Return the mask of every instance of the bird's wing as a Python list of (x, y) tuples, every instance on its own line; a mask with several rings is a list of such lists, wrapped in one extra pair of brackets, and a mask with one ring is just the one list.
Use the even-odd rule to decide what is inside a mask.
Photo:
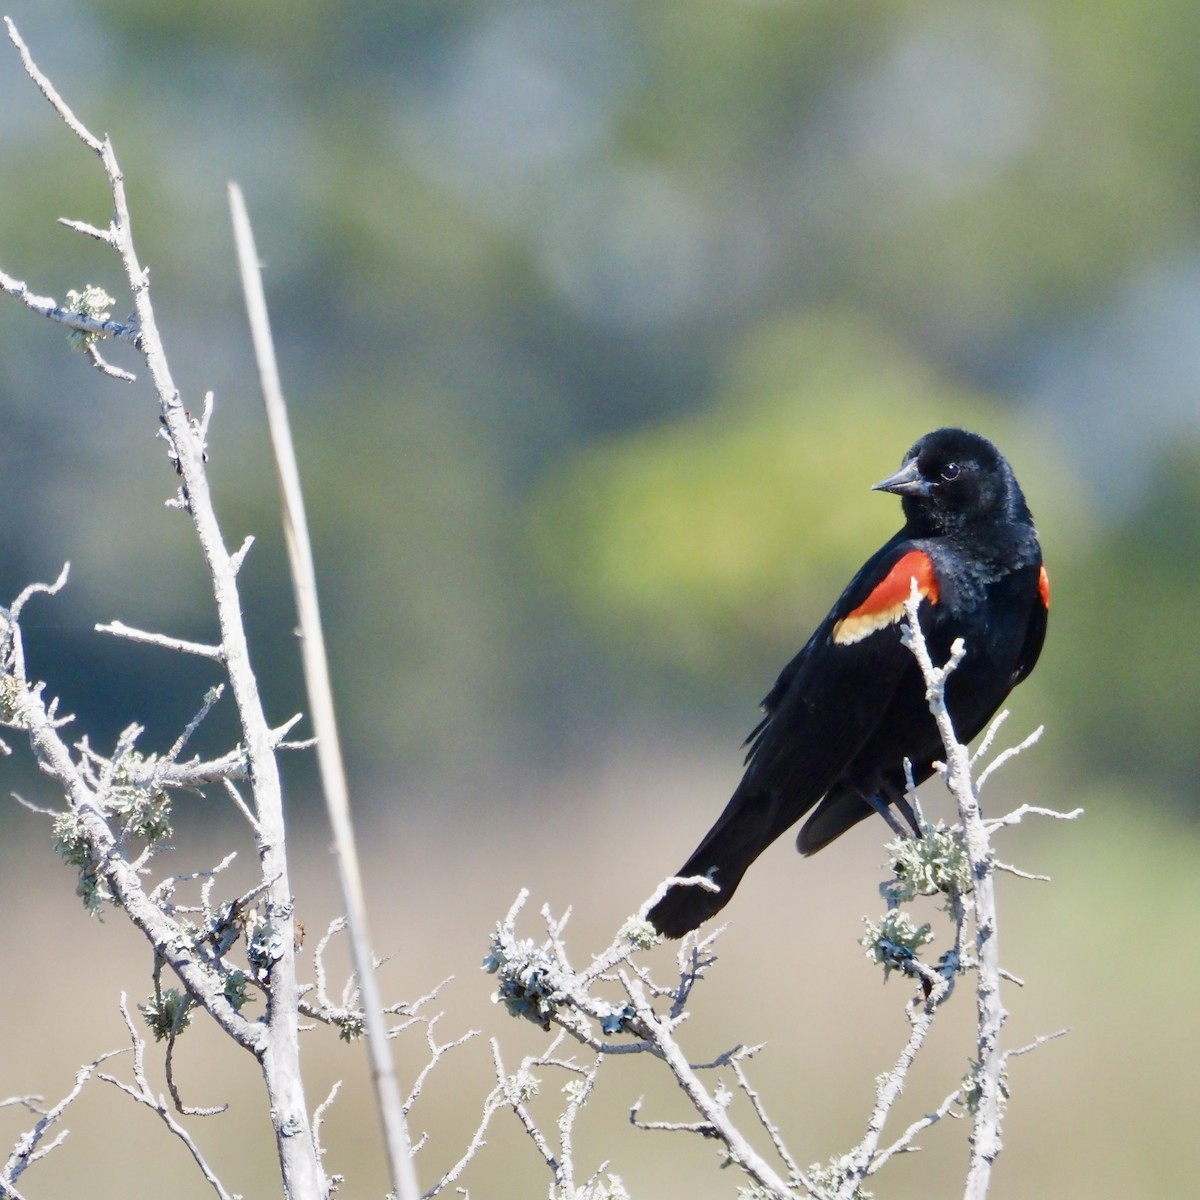
[(748, 768), (742, 787), (752, 792), (794, 790), (801, 805), (793, 820), (820, 797), (883, 716), (905, 672), (916, 667), (911, 655), (899, 643), (899, 627), (914, 578), (924, 603), (936, 604), (939, 586), (931, 557), (917, 544), (897, 535), (864, 565), (804, 647), (784, 669), (762, 704), (766, 715), (749, 737)]
[(1039, 566), (1038, 596), (1031, 608), (1024, 642), (1019, 660), (1012, 681), (1014, 687), (1030, 674), (1037, 662), (1043, 646), (1046, 634), (1050, 601), (1050, 587), (1049, 578), (1044, 565)]

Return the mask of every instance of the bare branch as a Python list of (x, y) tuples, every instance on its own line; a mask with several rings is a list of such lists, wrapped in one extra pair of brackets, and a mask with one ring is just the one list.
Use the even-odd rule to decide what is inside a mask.
[[(852, 1200), (862, 1179), (870, 1174), (879, 1156), (879, 1145), (885, 1124), (906, 1083), (911, 1066), (925, 1043), (939, 1009), (953, 991), (953, 975), (942, 976), (921, 964), (914, 963), (915, 968), (921, 970), (923, 982), (928, 990), (923, 1002), (919, 996), (910, 1001), (907, 1010), (910, 1023), (909, 1038), (891, 1070), (879, 1080), (876, 1099), (863, 1140), (848, 1155), (843, 1178), (838, 1195), (839, 1200)], [(887, 1152), (889, 1156), (909, 1143), (902, 1139)]]
[[(150, 297), (149, 276), (135, 249), (123, 175), (109, 140), (91, 135), (34, 63), (11, 20), (7, 29), (31, 78), (74, 134), (99, 156), (112, 200), (111, 244), (121, 263), (133, 299), (134, 317), (130, 325), (64, 313), (53, 301), (31, 300), (29, 290), (5, 275), (0, 282), (28, 305), (88, 335), (111, 335), (127, 340), (144, 356), (180, 485), (180, 506), (190, 515), (211, 578), (224, 662), (242, 726), (245, 775), (253, 790), (253, 825), (267, 891), (258, 928), (265, 931), (256, 978), (271, 990), (265, 1020), (248, 1022), (224, 995), (221, 973), (208, 970), (188, 931), (160, 912), (145, 894), (139, 875), (140, 860), (127, 859), (122, 838), (109, 829), (93, 763), (76, 764), (58, 736), (54, 708), (43, 705), (38, 689), (25, 686), (13, 705), (14, 719), (27, 731), (40, 767), (62, 787), (71, 811), (71, 845), (94, 889), (105, 886), (182, 982), (192, 1000), (202, 1005), (238, 1043), (255, 1054), (264, 1073), (286, 1194), (298, 1197), (324, 1197), (329, 1189), (313, 1145), (299, 1064), (294, 907), (288, 869), (276, 740), (266, 720), (249, 656), (235, 561), (226, 549), (209, 490), (200, 425), (190, 417), (172, 377)], [(9, 660), (22, 667), (17, 677), (25, 683), (18, 636)]]
[(206, 693), (202, 706), (170, 748), (165, 756), (159, 763), (156, 769), (152, 786), (162, 787), (164, 774), (176, 761), (200, 725), (224, 693), (224, 684), (212, 688)]
[(143, 631), (129, 626), (120, 621), (115, 620), (108, 623), (102, 623), (95, 626), (96, 631), (109, 634), (143, 644), (155, 645), (165, 649), (201, 657), (218, 662), (223, 662), (224, 656), (222, 647), (198, 643), (161, 634)]
[(70, 564), (65, 562), (56, 580), (52, 584), (34, 583), (26, 586), (14, 601), (9, 610), (9, 616), (14, 623), (19, 620), (25, 604), (35, 595), (55, 596), (66, 585), (69, 575)]
[(241, 276), (283, 501), (283, 520), (301, 630), (302, 660), (314, 727), (323, 789), (334, 837), (335, 853), (362, 1000), (373, 1081), (384, 1132), (394, 1189), (400, 1200), (416, 1200), (420, 1197), (398, 1081), (388, 1044), (386, 1027), (373, 969), (373, 959), (344, 766), (342, 760), (318, 601), (315, 574), (298, 470), (270, 332), (266, 302), (250, 223), (240, 189), (231, 183), (229, 191)]
[(989, 753), (997, 735), (1011, 714), (1008, 709), (1002, 709), (990, 722), (977, 749), (971, 758), (971, 765), (974, 766), (979, 762), (983, 761)]
[(752, 1047), (734, 1055), (730, 1063), (742, 1091), (748, 1098), (758, 1119), (770, 1138), (777, 1153), (788, 1169), (792, 1178), (801, 1177), (801, 1169), (792, 1157), (783, 1141), (781, 1134), (777, 1126), (768, 1116), (759, 1093), (751, 1086), (742, 1063), (762, 1047)]
[(720, 891), (720, 886), (706, 876), (690, 876), (686, 877), (672, 876), (663, 880), (639, 908), (638, 915), (644, 921), (647, 913), (675, 886), (694, 886), (710, 892), (716, 893)]
[(144, 1063), (145, 1043), (136, 1031), (129, 1013), (126, 996), (122, 994), (120, 1008), (129, 1034), (134, 1055), (134, 1082), (130, 1084), (105, 1073), (99, 1073), (98, 1077), (126, 1094), (140, 1104), (155, 1112), (172, 1134), (181, 1141), (220, 1200), (234, 1200), (206, 1161), (201, 1151), (186, 1129), (175, 1121), (163, 1099), (154, 1095), (145, 1074)]
[[(486, 1143), (486, 1133), (492, 1119), (499, 1110), (507, 1106), (507, 1098), (505, 1090), (505, 1082), (501, 1079), (484, 1100), (481, 1119), (462, 1156), (447, 1170), (433, 1187), (424, 1194), (422, 1200), (429, 1200), (457, 1182), (466, 1168)], [(466, 1196), (466, 1190), (459, 1188), (459, 1193)]]
[[(493, 1038), (490, 1043), (496, 1077), (508, 1105), (513, 1111), (554, 1176), (556, 1183), (560, 1181), (560, 1166), (553, 1149), (533, 1118), (525, 1102), (525, 1089), (528, 1072), (527, 1066), (514, 1076), (508, 1076), (505, 1071), (498, 1041)], [(553, 1053), (563, 1038), (561, 1033), (552, 1043), (549, 1053)]]
[[(73, 1087), (58, 1103), (41, 1115), (41, 1119), (28, 1131), (19, 1138), (0, 1173), (0, 1194), (16, 1196), (15, 1182), (29, 1166), (43, 1158), (61, 1144), (67, 1133), (62, 1131), (46, 1145), (41, 1145), (46, 1136), (57, 1124), (66, 1110), (79, 1096), (87, 1082), (100, 1065), (117, 1055), (129, 1052), (126, 1048), (107, 1052), (79, 1069)], [(35, 1112), (39, 1112), (34, 1103), (37, 1098), (25, 1097), (8, 1099), (4, 1104), (22, 1104)]]
[(202, 879), (207, 880), (206, 887), (214, 881), (217, 875), (231, 865), (236, 856), (236, 852), (231, 852), (213, 868), (165, 878), (148, 894), (155, 903), (162, 904), (167, 903), (179, 884)]
[[(0, 289), (8, 293), (32, 311), (56, 322), (71, 330), (99, 337), (110, 336), (137, 345), (141, 342), (141, 334), (135, 326), (109, 319), (100, 319), (71, 309), (62, 305), (52, 297), (38, 295), (31, 291), (27, 284), (0, 270)], [(116, 369), (110, 369), (107, 373), (128, 381), (134, 378), (123, 371), (116, 375)]]
[(1007, 1051), (1005, 1055), (1005, 1059), (1024, 1055), (1037, 1049), (1049, 1042), (1063, 1037), (1070, 1033), (1070, 1027), (1064, 1027), (1050, 1034), (1040, 1035), (1031, 1042), (1021, 1047)]
[(59, 811), (34, 804), (18, 794), (19, 793), (11, 793), (12, 797), (16, 802), (29, 811), (37, 815), (55, 818), (60, 815)]
[(994, 758), (983, 770), (979, 775), (975, 783), (976, 791), (981, 791), (988, 778), (997, 770), (1024, 751), (1038, 742), (1044, 731), (1044, 726), (1039, 726), (1020, 743), (1006, 749)]
[(114, 248), (114, 240), (111, 226), (103, 229), (83, 221), (67, 218), (59, 218), (57, 223), (67, 228), (108, 245)]
[(84, 354), (94, 366), (103, 374), (118, 381), (130, 383), (137, 381), (135, 375), (108, 362), (93, 343), (89, 341), (85, 341), (82, 348)]
[(993, 833), (1000, 828), (1019, 824), (1025, 816), (1033, 815), (1058, 820), (1074, 820), (1084, 815), (1084, 809), (1080, 806), (1068, 812), (1064, 812), (1044, 807), (1024, 804), (1015, 810), (1001, 817), (995, 818), (988, 818), (985, 823), (989, 834)]
[(1051, 882), (1051, 876), (1044, 874), (1028, 872), (1011, 864), (996, 860), (994, 867), (995, 871), (1011, 874), (1017, 877), (1031, 881)]
[(912, 1123), (894, 1143), (874, 1156), (867, 1173), (871, 1175), (875, 1173), (890, 1159), (898, 1153), (909, 1152), (915, 1149), (915, 1138), (924, 1130), (935, 1124), (948, 1115), (957, 1116), (953, 1111), (954, 1106), (961, 1103), (963, 1089), (959, 1087), (949, 1094), (934, 1111)]
[(99, 793), (73, 761), (48, 716), (38, 693), (28, 688), (13, 698), (14, 719), (27, 731), (41, 770), (56, 781), (68, 799), (80, 835), (94, 848), (96, 876), (102, 876), (129, 916), (183, 981), (189, 992), (240, 1045), (258, 1054), (263, 1036), (261, 1027), (245, 1020), (229, 1003), (218, 984), (197, 959), (186, 934), (148, 898), (136, 866), (130, 862), (107, 823)]
[[(699, 1081), (672, 1035), (670, 1026), (660, 1021), (649, 1004), (639, 980), (626, 976), (624, 980), (641, 1027), (647, 1030), (658, 1051), (671, 1068), (673, 1074), (704, 1122), (712, 1127), (715, 1135), (723, 1142), (732, 1161), (742, 1167), (756, 1183), (779, 1196), (788, 1196), (791, 1190), (788, 1184), (749, 1143), (733, 1123), (726, 1110)], [(802, 1176), (797, 1177), (807, 1186)]]
[(261, 830), (256, 816), (244, 799), (237, 787), (233, 778), (228, 776), (220, 777), (220, 781), (238, 809), (256, 834), (261, 834)]
[[(555, 1047), (565, 1034), (594, 1052), (597, 1063), (610, 1056), (645, 1053), (663, 1061), (697, 1113), (699, 1120), (686, 1122), (643, 1122), (636, 1111), (632, 1120), (648, 1128), (682, 1130), (713, 1138), (722, 1144), (726, 1160), (739, 1166), (764, 1193), (781, 1198), (794, 1196), (794, 1185), (814, 1190), (791, 1156), (781, 1155), (789, 1173), (786, 1180), (756, 1150), (738, 1128), (727, 1110), (730, 1091), (721, 1080), (713, 1090), (700, 1081), (699, 1072), (730, 1067), (753, 1052), (740, 1045), (701, 1065), (689, 1062), (674, 1034), (687, 1016), (680, 1003), (713, 960), (709, 952), (712, 936), (679, 949), (680, 981), (670, 989), (655, 984), (645, 970), (629, 961), (635, 951), (660, 941), (651, 928), (637, 917), (625, 923), (614, 942), (579, 974), (571, 968), (561, 934), (566, 917), (556, 920), (543, 908), (549, 938), (540, 946), (518, 936), (514, 925), (528, 894), (523, 890), (497, 929), (485, 967), (500, 978), (496, 997), (513, 1015), (525, 1017), (547, 1028), (559, 1027)], [(619, 987), (624, 997), (613, 1000), (594, 994), (594, 987)], [(657, 1012), (651, 997), (669, 1006), (665, 1013)], [(612, 1041), (617, 1034), (631, 1035), (633, 1042)], [(762, 1105), (751, 1098), (761, 1120), (766, 1116)], [(536, 1064), (544, 1060), (526, 1060), (523, 1069)]]
[(994, 858), (972, 778), (969, 750), (957, 738), (945, 698), (945, 681), (966, 654), (962, 639), (955, 640), (949, 662), (939, 669), (931, 660), (918, 617), (920, 597), (915, 579), (905, 607), (906, 616), (901, 639), (915, 656), (926, 682), (929, 706), (946, 751), (947, 783), (957, 802), (972, 879), (975, 932), (977, 1033), (977, 1098), (974, 1104), (974, 1124), (965, 1200), (980, 1200), (987, 1195), (992, 1165), (1001, 1150), (1002, 1080), (1003, 1056), (999, 1047), (999, 1036), (1006, 1014), (1000, 999), (1001, 976), (994, 882)]
[(434, 1028), (442, 1013), (425, 1020), (426, 1026), (426, 1043), (430, 1053), (430, 1059), (417, 1075), (412, 1088), (404, 1103), (404, 1112), (407, 1116), (420, 1095), (424, 1084), (429, 1075), (447, 1053), (461, 1046), (479, 1035), (480, 1030), (470, 1030), (448, 1043), (439, 1043), (434, 1036)]
[(84, 144), (98, 154), (103, 154), (104, 144), (89, 132), (58, 93), (51, 81), (38, 68), (12, 20), (6, 16), (4, 19), (10, 39), (19, 52), (24, 69), (56, 111), (64, 123)]
[[(220, 1115), (229, 1110), (229, 1103), (225, 1103), (213, 1106), (197, 1106), (186, 1104), (183, 1100), (175, 1079), (174, 1066), (174, 1052), (179, 1032), (179, 1026), (184, 1010), (180, 1008), (175, 1027), (168, 1036), (164, 1060), (164, 1069), (168, 1090), (176, 1111), (184, 1116), (207, 1117)], [(155, 1104), (156, 1109), (161, 1100)]]
[(243, 541), (241, 545), (230, 558), (230, 566), (235, 576), (239, 574), (246, 557), (253, 545), (255, 540), (253, 536), (247, 536)]
[(649, 1131), (682, 1132), (695, 1134), (707, 1138), (714, 1138), (718, 1136), (717, 1130), (709, 1123), (704, 1121), (647, 1121), (640, 1118), (640, 1112), (643, 1098), (639, 1098), (631, 1108), (629, 1117), (631, 1125), (640, 1130)]
[(337, 1080), (333, 1085), (325, 1100), (315, 1109), (312, 1123), (314, 1144), (318, 1157), (323, 1160), (326, 1152), (321, 1143), (321, 1131), (323, 1127), (325, 1116), (334, 1103), (342, 1085), (342, 1080)]

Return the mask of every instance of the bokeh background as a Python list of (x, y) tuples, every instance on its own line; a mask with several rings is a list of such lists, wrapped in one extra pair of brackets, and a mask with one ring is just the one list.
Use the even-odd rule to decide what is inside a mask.
[[(13, 0), (8, 8), (47, 73), (91, 128), (113, 135), (176, 377), (193, 411), (216, 391), (209, 464), (229, 542), (257, 538), (242, 576), (256, 663), (273, 720), (303, 708), (275, 492), (234, 265), (224, 185), (239, 180), (254, 218), (307, 493), (376, 930), (389, 995), (415, 997), (446, 975), (444, 1035), (475, 1028), (501, 1036), (509, 1069), (546, 1038), (502, 1018), (478, 969), (489, 931), (524, 885), (532, 907), (573, 905), (572, 946), (586, 959), (690, 849), (729, 795), (757, 702), (863, 557), (898, 526), (896, 501), (866, 491), (927, 428), (960, 422), (993, 436), (1013, 461), (1038, 519), (1055, 591), (1043, 664), (1013, 700), (1012, 738), (1045, 722), (1046, 738), (988, 786), (993, 812), (1027, 801), (1087, 809), (1082, 822), (1023, 827), (1001, 852), (1055, 882), (1004, 886), (1004, 959), (1029, 986), (1008, 991), (1010, 1045), (1071, 1025), (1071, 1036), (1013, 1063), (1007, 1138), (994, 1196), (1190, 1195), (1200, 1174), (1193, 915), (1199, 902), (1197, 568), (1200, 541), (1200, 7), (1183, 4), (644, 0), (628, 3)], [(68, 591), (27, 611), (31, 664), (99, 747), (137, 720), (146, 750), (168, 747), (213, 680), (205, 666), (103, 638), (92, 627), (111, 618), (207, 641), (216, 634), (199, 554), (185, 518), (161, 505), (174, 488), (148, 387), (102, 380), (53, 327), (6, 299), (0, 309), (0, 598), (73, 565)], [(738, 892), (715, 977), (697, 993), (689, 1052), (704, 1059), (736, 1041), (768, 1042), (754, 1077), (801, 1163), (827, 1159), (859, 1139), (873, 1085), (904, 1039), (903, 983), (882, 984), (856, 944), (863, 915), (878, 915), (882, 830), (866, 825), (810, 863), (781, 841)], [(0, 808), (1, 1095), (66, 1093), (78, 1065), (123, 1042), (117, 995), (149, 992), (149, 951), (117, 915), (85, 915), (43, 822), (12, 802)], [(0, 265), (44, 294), (97, 282), (130, 307), (116, 262), (53, 218), (107, 219), (101, 174), (0, 45)], [(26, 1196), (209, 1195), (180, 1147), (117, 1093), (93, 1083), (72, 1113), (69, 1143), (23, 1181)], [(701, 1143), (628, 1129), (627, 1107), (645, 1092), (648, 1116), (684, 1116), (680, 1101), (643, 1065), (609, 1065), (578, 1145), (581, 1169), (607, 1161), (635, 1196), (733, 1197), (737, 1182)], [(269, 1196), (278, 1185), (253, 1071), (200, 1029), (180, 1049), (181, 1081), (192, 1104), (233, 1103), (196, 1133), (234, 1192)], [(312, 1103), (345, 1076), (326, 1136), (348, 1196), (381, 1195), (384, 1176), (358, 1050), (312, 1034)], [(491, 1079), (482, 1037), (433, 1078), (414, 1116), (426, 1185), (456, 1156)], [(338, 913), (311, 762), (287, 764), (299, 911), (312, 931)], [(889, 1198), (956, 1194), (965, 1162), (963, 1125), (934, 1129), (875, 1186)], [(541, 1194), (548, 1182), (533, 1150), (502, 1117), (468, 1182), (475, 1197)], [(903, 1121), (935, 1105), (965, 1070), (972, 1004), (962, 992), (910, 1089)], [(205, 864), (246, 840), (218, 795), (181, 801), (174, 871)], [(15, 742), (2, 790), (54, 802)], [(224, 748), (235, 733), (227, 708), (202, 731), (201, 746)], [(410, 1079), (424, 1059), (416, 1042), (400, 1044), (400, 1069)], [(560, 1082), (547, 1073), (543, 1106), (551, 1130)], [(1, 1147), (29, 1122), (0, 1110)]]

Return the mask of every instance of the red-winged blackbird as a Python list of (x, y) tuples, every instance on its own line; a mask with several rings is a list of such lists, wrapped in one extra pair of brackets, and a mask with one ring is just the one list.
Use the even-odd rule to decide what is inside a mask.
[(782, 672), (763, 702), (765, 717), (748, 738), (747, 771), (727, 806), (678, 876), (708, 876), (721, 890), (676, 885), (648, 912), (648, 920), (666, 937), (682, 937), (725, 906), (748, 867), (768, 845), (816, 805), (796, 840), (801, 854), (813, 854), (875, 810), (900, 830), (887, 805), (894, 804), (920, 836), (905, 794), (904, 758), (910, 760), (915, 782), (926, 780), (944, 751), (925, 698), (925, 688), (915, 658), (899, 639), (904, 605), (915, 578), (921, 597), (919, 620), (935, 663), (948, 659), (954, 639), (964, 639), (966, 656), (947, 681), (946, 698), (958, 737), (967, 741), (979, 733), (1013, 687), (1030, 673), (1041, 651), (1047, 624), (1049, 585), (1032, 516), (1008, 462), (989, 440), (965, 430), (949, 428), (927, 434), (908, 451), (899, 470), (874, 487), (901, 495), (906, 525), (866, 562), (813, 635)]

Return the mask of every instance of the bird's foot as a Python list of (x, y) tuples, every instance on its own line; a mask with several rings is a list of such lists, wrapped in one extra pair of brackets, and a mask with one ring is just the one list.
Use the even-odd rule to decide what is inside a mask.
[(872, 808), (884, 819), (895, 834), (901, 839), (920, 838), (923, 834), (912, 807), (903, 795), (894, 796), (895, 806), (908, 823), (909, 828), (905, 828), (893, 813), (891, 805), (886, 799), (875, 793), (865, 796), (865, 798)]

